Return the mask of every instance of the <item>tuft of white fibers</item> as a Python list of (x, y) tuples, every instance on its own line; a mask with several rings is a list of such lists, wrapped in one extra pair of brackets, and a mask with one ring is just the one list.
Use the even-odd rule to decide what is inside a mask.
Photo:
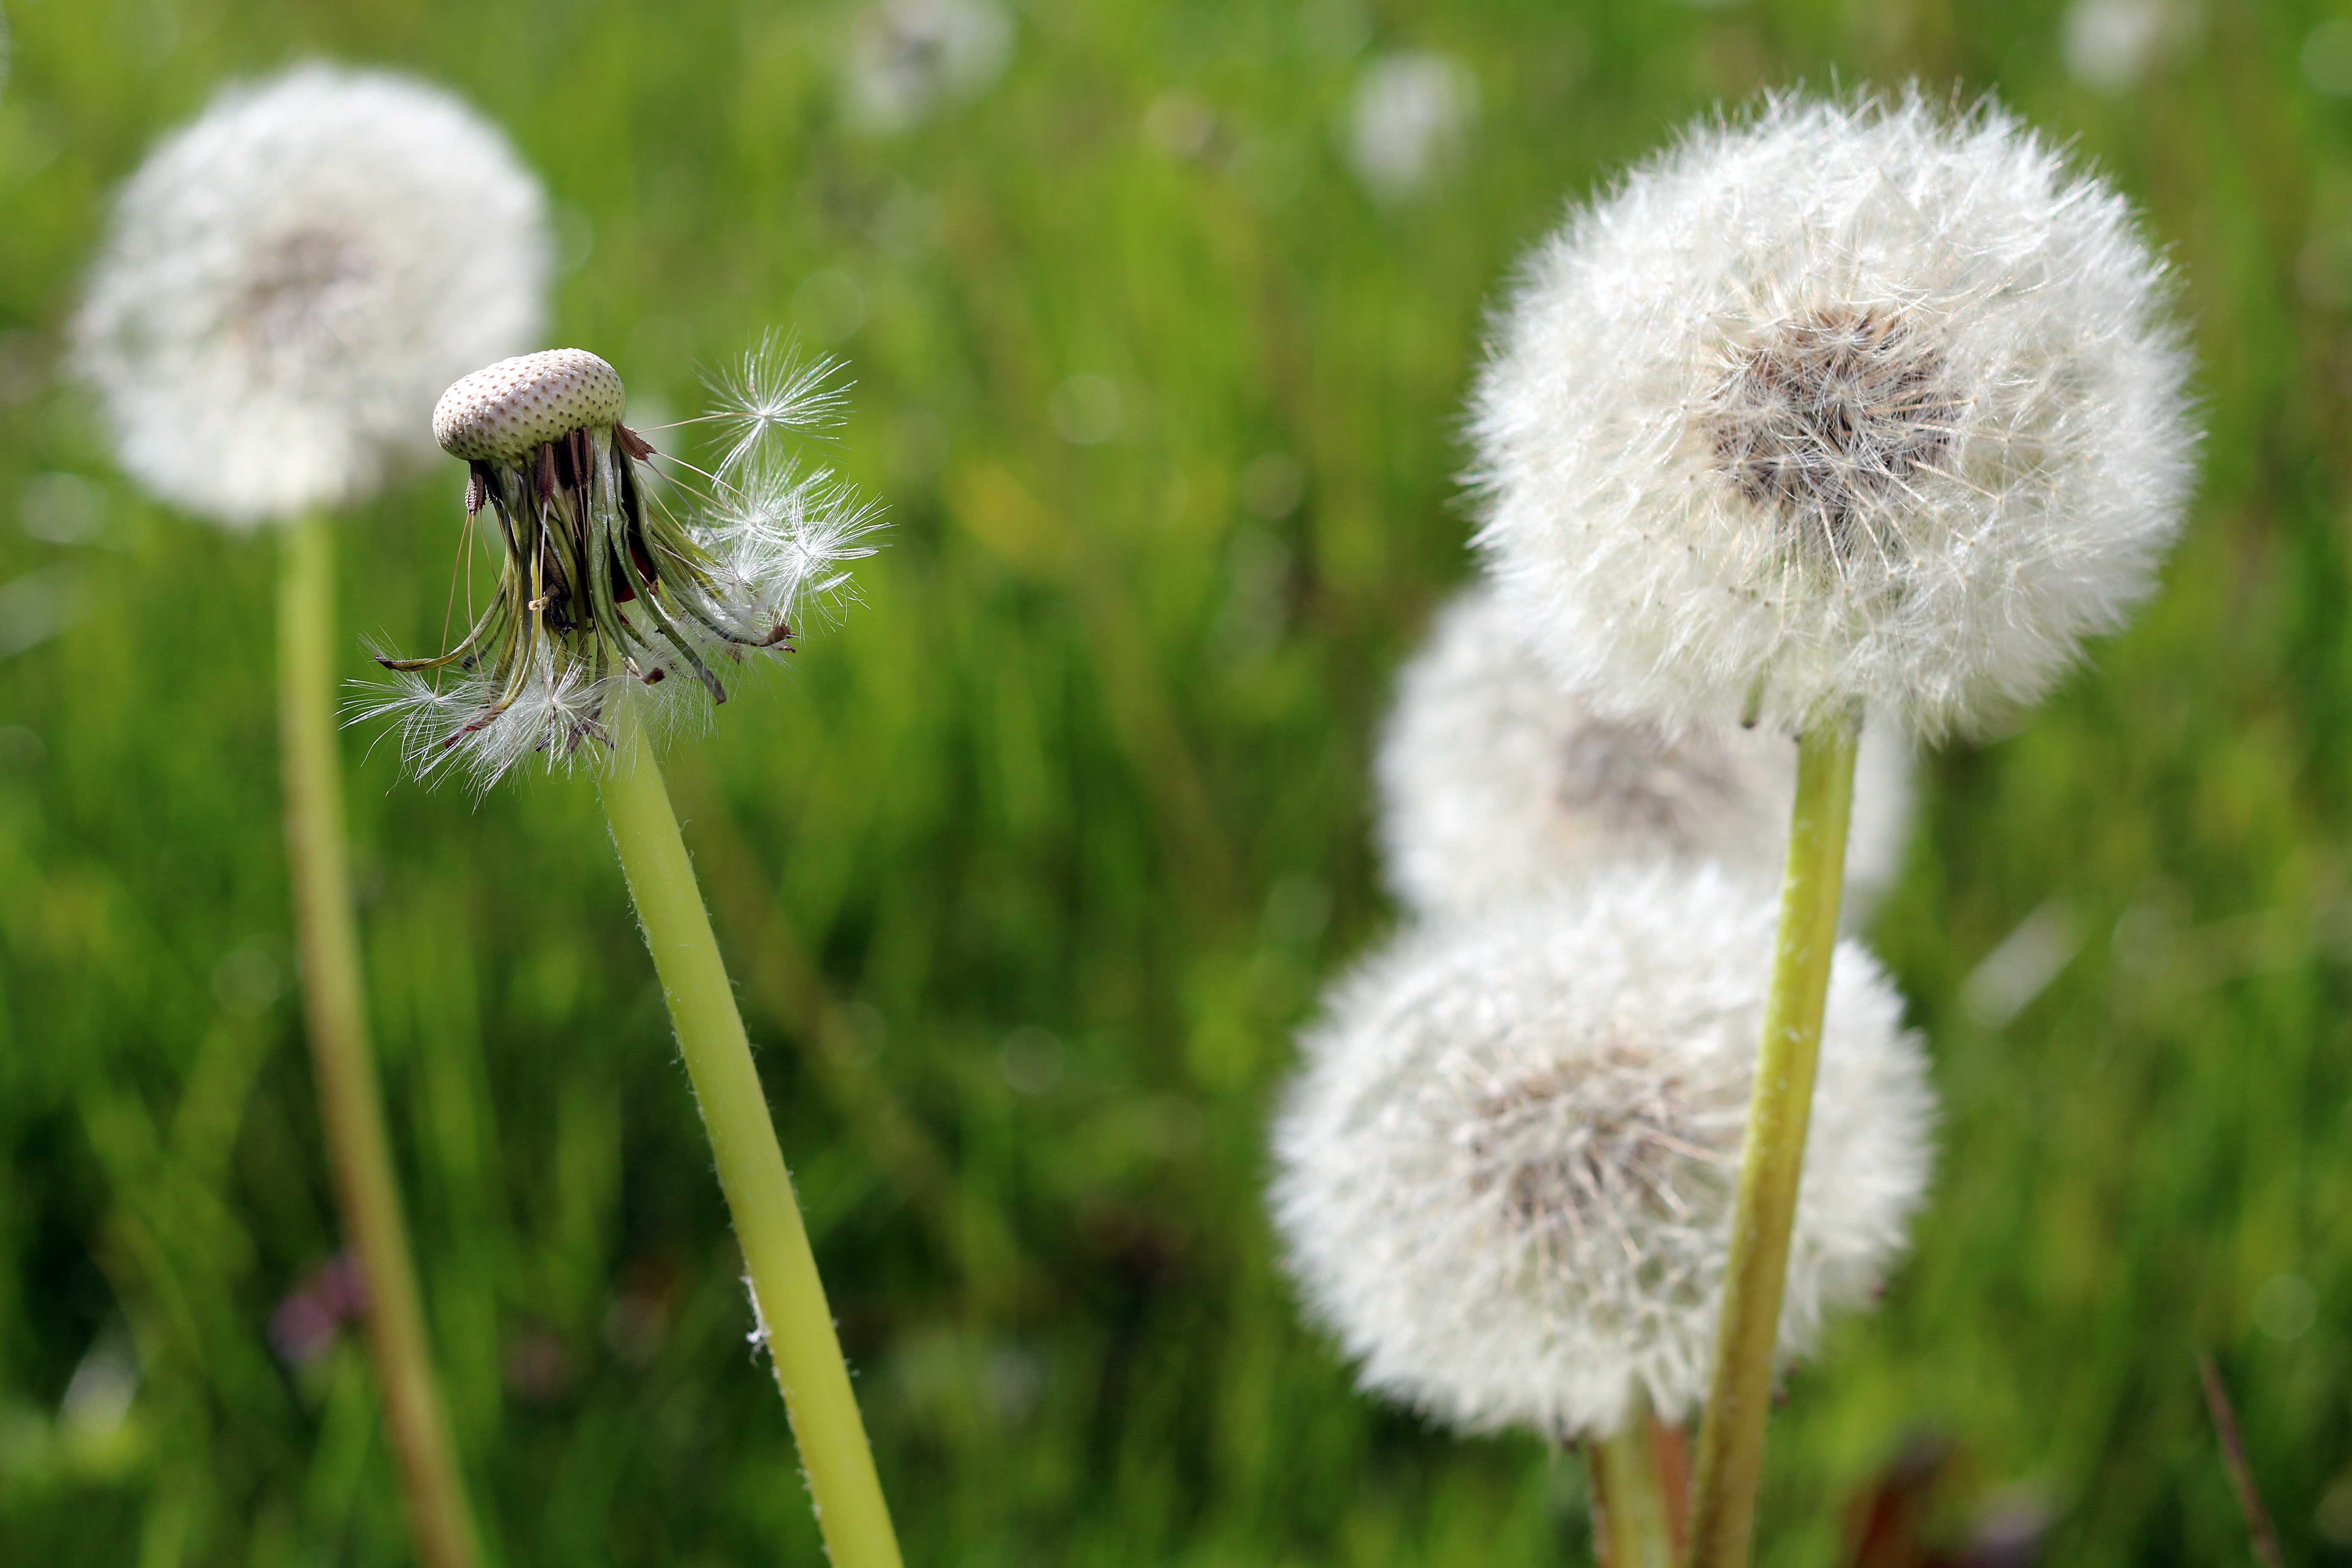
[(1601, 707), (1657, 715), (1670, 728), (1750, 711), (1786, 730), (1854, 700), (1927, 739), (1992, 726), (2046, 689), (2089, 635), (2113, 629), (2145, 594), (2180, 522), (2197, 447), (2168, 271), (2138, 235), (2126, 202), (1990, 100), (1962, 113), (1933, 108), (1914, 90), (1896, 100), (1774, 98), (1745, 120), (1702, 125), (1575, 214), (1527, 263), (1473, 399), (1474, 478), (1486, 503), (1479, 543), (1552, 662)]
[[(1562, 1441), (1617, 1430), (1637, 1389), (1666, 1420), (1685, 1417), (1704, 1396), (1722, 1294), (1730, 1216), (1776, 921), (1771, 893), (1715, 867), (1610, 869), (1581, 890), (1411, 931), (1335, 987), (1302, 1043), (1306, 1059), (1276, 1121), (1272, 1212), (1310, 1308), (1360, 1363), (1362, 1385), (1469, 1432), (1525, 1425)], [(1899, 998), (1865, 951), (1843, 942), (1836, 952), (1778, 1341), (1783, 1360), (1807, 1352), (1828, 1312), (1868, 1300), (1901, 1252), (1929, 1175), (1934, 1101), (1919, 1040), (1901, 1027)]]
[(1352, 100), (1348, 151), (1357, 174), (1376, 197), (1397, 202), (1418, 195), (1459, 162), (1478, 107), (1477, 82), (1470, 68), (1455, 56), (1428, 51), (1409, 51), (1382, 56), (1367, 66), (1359, 79)]
[(845, 87), (852, 119), (867, 130), (882, 132), (904, 131), (929, 118), (947, 102), (973, 97), (993, 82), (1010, 59), (1013, 40), (1013, 19), (995, 0), (881, 0), (859, 15), (852, 40)]
[[(1422, 918), (1454, 917), (1540, 892), (1612, 861), (1716, 860), (1770, 886), (1782, 871), (1795, 780), (1796, 747), (1785, 733), (1724, 721), (1669, 733), (1649, 720), (1599, 713), (1539, 658), (1518, 617), (1489, 584), (1467, 588), (1441, 610), (1427, 646), (1402, 668), (1376, 755), (1377, 826), (1391, 891)], [(1858, 757), (1843, 914), (1849, 928), (1858, 928), (1899, 870), (1910, 824), (1912, 748), (1898, 728), (1884, 721), (1865, 723)]]
[(398, 469), (431, 458), (426, 419), (442, 387), (468, 369), (524, 347), (542, 330), (551, 257), (542, 190), (499, 132), (446, 90), (398, 74), (311, 64), (220, 92), (198, 119), (162, 142), (121, 192), (73, 332), (75, 363), (100, 395), (125, 468), (164, 500), (236, 528), (363, 500)]
[(729, 698), (719, 673), (758, 658), (792, 654), (794, 623), (851, 596), (847, 563), (874, 553), (878, 513), (826, 468), (803, 467), (780, 439), (829, 422), (842, 395), (824, 372), (797, 369), (773, 335), (712, 389), (730, 446), (711, 470), (674, 462), (656, 483), (654, 445), (622, 422), (625, 391), (613, 366), (587, 351), (562, 348), (503, 360), (451, 384), (432, 412), (432, 429), (445, 449), (467, 462), (467, 524), (484, 537), (499, 575), (489, 603), (454, 647), (429, 658), (378, 658), (394, 675), (354, 716), (397, 721), (405, 761), (421, 779), (457, 767), (483, 788), (533, 755), (567, 766), (585, 742), (609, 746), (614, 706), (625, 701), (648, 728), (664, 731)]

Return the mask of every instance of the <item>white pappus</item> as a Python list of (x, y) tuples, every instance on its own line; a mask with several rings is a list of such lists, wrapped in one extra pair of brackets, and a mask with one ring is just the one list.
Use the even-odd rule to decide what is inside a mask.
[[(1796, 748), (1786, 734), (1727, 720), (1670, 732), (1652, 721), (1598, 712), (1538, 656), (1517, 616), (1488, 584), (1465, 589), (1438, 613), (1428, 644), (1402, 668), (1376, 755), (1377, 829), (1391, 888), (1403, 906), (1423, 918), (1468, 914), (1571, 880), (1606, 863), (1667, 858), (1717, 861), (1769, 884), (1781, 874), (1795, 779)], [(1912, 747), (1894, 722), (1865, 723), (1858, 761), (1843, 918), (1857, 928), (1900, 868), (1910, 823)]]
[[(1608, 869), (1580, 892), (1411, 931), (1338, 985), (1302, 1043), (1306, 1060), (1276, 1124), (1272, 1209), (1292, 1268), (1311, 1307), (1360, 1363), (1362, 1384), (1468, 1431), (1524, 1425), (1562, 1440), (1617, 1430), (1639, 1389), (1662, 1417), (1680, 1420), (1703, 1398), (1723, 1289), (1730, 1216), (1775, 921), (1772, 895), (1714, 867)], [(1929, 1173), (1933, 1098), (1918, 1039), (1901, 1027), (1899, 998), (1864, 951), (1843, 943), (1836, 955), (1778, 1342), (1784, 1360), (1811, 1347), (1828, 1311), (1866, 1300), (1901, 1251)]]
[(469, 367), (524, 348), (542, 330), (551, 256), (542, 190), (499, 132), (444, 89), (394, 73), (310, 64), (220, 92), (199, 118), (159, 144), (120, 193), (72, 333), (75, 365), (100, 394), (124, 468), (166, 501), (239, 529), (366, 499), (395, 471), (430, 458), (426, 420), (439, 390)]
[(1679, 725), (1748, 714), (1791, 731), (1853, 701), (1927, 739), (1988, 728), (2041, 695), (2091, 635), (2113, 629), (2145, 594), (2180, 522), (2197, 448), (2168, 272), (2138, 235), (2126, 202), (1990, 101), (1948, 112), (1910, 91), (1895, 100), (1775, 98), (1748, 117), (1700, 126), (1574, 214), (1528, 261), (1473, 400), (1474, 480), (1485, 493), (1481, 548), (1551, 660), (1598, 704)]

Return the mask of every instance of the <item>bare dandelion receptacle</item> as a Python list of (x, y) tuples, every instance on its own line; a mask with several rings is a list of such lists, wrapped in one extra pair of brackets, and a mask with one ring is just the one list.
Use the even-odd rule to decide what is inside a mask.
[(427, 658), (380, 658), (399, 684), (368, 711), (399, 717), (412, 763), (427, 775), (459, 758), (486, 784), (533, 752), (563, 762), (586, 742), (609, 745), (608, 708), (635, 692), (651, 718), (675, 707), (683, 689), (725, 702), (730, 671), (753, 656), (791, 653), (793, 619), (813, 603), (845, 591), (842, 562), (870, 553), (874, 513), (824, 469), (803, 469), (772, 449), (772, 435), (829, 414), (832, 395), (819, 378), (782, 368), (783, 351), (771, 342), (729, 383), (737, 400), (717, 416), (736, 426), (736, 441), (712, 471), (677, 465), (672, 480), (654, 478), (655, 446), (624, 422), (625, 388), (611, 364), (583, 349), (551, 350), (500, 361), (450, 385), (434, 411), (433, 433), (444, 450), (467, 463), (465, 500), (469, 527), (487, 527), (499, 544), (499, 582), (489, 604), (454, 647)]

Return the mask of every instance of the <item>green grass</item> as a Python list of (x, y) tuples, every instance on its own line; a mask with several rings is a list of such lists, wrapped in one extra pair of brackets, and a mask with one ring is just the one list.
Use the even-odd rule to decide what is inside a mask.
[[(1937, 1194), (1882, 1311), (1842, 1326), (1774, 1425), (1762, 1521), (1768, 1561), (1825, 1562), (1844, 1499), (1920, 1428), (1959, 1444), (1973, 1496), (2031, 1495), (2054, 1512), (2053, 1561), (2095, 1567), (2240, 1559), (2244, 1537), (2199, 1400), (2194, 1352), (2219, 1356), (2293, 1561), (2352, 1561), (2319, 1518), (2352, 1516), (2352, 568), (2343, 531), (2352, 356), (2352, 105), (2306, 86), (2298, 58), (2319, 7), (2219, 5), (2136, 93), (2106, 97), (2069, 81), (2042, 4), (1371, 6), (1357, 52), (1328, 5), (1030, 3), (1008, 74), (982, 97), (897, 139), (846, 130), (835, 82), (849, 7), (18, 0), (0, 157), (0, 578), (69, 572), (80, 618), (0, 670), (0, 1556), (54, 1564), (404, 1563), (394, 1478), (356, 1350), (289, 1375), (265, 1338), (271, 1307), (336, 1247), (292, 996), (271, 725), (270, 548), (160, 510), (117, 477), (90, 407), (56, 374), (59, 339), (111, 186), (222, 79), (320, 51), (445, 79), (509, 127), (569, 215), (558, 336), (613, 357), (641, 404), (691, 408), (695, 371), (793, 317), (804, 279), (845, 270), (865, 296), (842, 464), (891, 505), (891, 546), (860, 573), (866, 601), (672, 764), (913, 1563), (1535, 1564), (1584, 1558), (1581, 1470), (1528, 1440), (1460, 1442), (1356, 1396), (1328, 1345), (1299, 1325), (1259, 1207), (1265, 1109), (1321, 980), (1392, 922), (1366, 843), (1365, 748), (1393, 666), (1466, 563), (1454, 421), (1486, 300), (1563, 202), (1719, 99), (1799, 79), (1990, 87), (2126, 184), (2183, 271), (2210, 423), (2201, 502), (2157, 603), (2013, 737), (1933, 759), (1906, 878), (1873, 932), (1932, 1039), (1947, 1114)], [(677, 1565), (819, 1560), (774, 1389), (750, 1360), (739, 1259), (587, 780), (422, 792), (352, 736), (354, 829), (387, 1092), (455, 1420), (500, 1563)], [(1464, 172), (1417, 206), (1372, 204), (1339, 157), (1334, 129), (1364, 58), (1400, 44), (1448, 48), (1477, 70), (1484, 110)], [(458, 524), (455, 472), (436, 473), (351, 521), (344, 625), (417, 645), (436, 626)], [(2073, 963), (2005, 1027), (1971, 1023), (1960, 983), (2005, 933), (2053, 900), (2085, 939)], [(1047, 416), (1055, 387), (1083, 372), (1119, 384), (1129, 417), (1109, 442), (1071, 446)], [(13, 526), (65, 473), (96, 487), (99, 534), (60, 546)], [(75, 1373), (130, 1358), (140, 1382), (121, 1424), (58, 1418)], [(1218, 116), (1203, 158), (1172, 157), (1142, 131), (1151, 103), (1181, 90)], [(1269, 452), (1305, 465), (1299, 506), (1253, 513), (1239, 476)]]

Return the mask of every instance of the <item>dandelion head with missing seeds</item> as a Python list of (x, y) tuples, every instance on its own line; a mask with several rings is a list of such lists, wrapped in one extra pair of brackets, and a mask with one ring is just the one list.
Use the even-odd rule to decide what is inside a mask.
[(121, 192), (73, 332), (75, 363), (100, 394), (125, 468), (165, 500), (232, 526), (248, 527), (363, 499), (397, 469), (430, 458), (425, 422), (439, 390), (466, 369), (524, 347), (541, 329), (551, 258), (542, 191), (501, 134), (446, 91), (397, 74), (313, 64), (221, 92), (198, 119), (161, 143)]
[(615, 706), (630, 702), (641, 721), (656, 725), (701, 702), (725, 702), (733, 670), (757, 658), (792, 653), (794, 622), (850, 592), (845, 563), (873, 553), (877, 514), (826, 468), (803, 467), (782, 438), (829, 423), (841, 401), (829, 364), (800, 365), (772, 338), (714, 386), (732, 442), (709, 470), (675, 463), (656, 473), (655, 446), (624, 423), (625, 387), (610, 363), (581, 349), (552, 350), (503, 360), (449, 385), (432, 414), (432, 431), (445, 451), (468, 464), (465, 497), (468, 537), (491, 536), (499, 579), (487, 605), (455, 646), (429, 658), (379, 658), (394, 680), (360, 716), (398, 720), (408, 763), (424, 778), (457, 765), (484, 787), (533, 754), (567, 763), (585, 746), (609, 746)]
[(1831, 706), (1858, 701), (1928, 738), (1985, 727), (2043, 691), (2090, 635), (2114, 628), (2145, 594), (2182, 517), (2197, 446), (2167, 270), (2138, 235), (2125, 200), (1991, 102), (1953, 114), (1913, 93), (1894, 100), (1776, 99), (1748, 119), (1703, 126), (1574, 215), (1528, 262), (1474, 399), (1475, 478), (1486, 498), (1481, 547), (1556, 667), (1599, 702), (1684, 723), (1742, 713), (1800, 729)]
[[(1764, 879), (1779, 877), (1786, 851), (1797, 753), (1785, 736), (1725, 721), (1669, 732), (1650, 719), (1595, 712), (1536, 652), (1512, 605), (1482, 583), (1441, 610), (1427, 647), (1403, 667), (1376, 756), (1377, 824), (1390, 883), (1401, 902), (1423, 919), (1465, 914), (1571, 881), (1607, 863), (1649, 859), (1714, 860)], [(1871, 724), (1861, 738), (1843, 912), (1858, 928), (1900, 868), (1910, 822), (1912, 747), (1896, 725)]]
[[(1580, 890), (1411, 932), (1338, 986), (1303, 1043), (1307, 1062), (1276, 1123), (1273, 1208), (1291, 1267), (1312, 1306), (1361, 1364), (1362, 1384), (1469, 1431), (1526, 1425), (1561, 1440), (1617, 1431), (1640, 1394), (1666, 1419), (1685, 1417), (1701, 1400), (1723, 1292), (1730, 1220), (1775, 917), (1771, 890), (1714, 868), (1659, 866), (1608, 869)], [(1932, 1097), (1917, 1037), (1901, 1028), (1899, 998), (1865, 952), (1847, 944), (1837, 953), (1779, 1338), (1783, 1359), (1804, 1352), (1829, 1310), (1865, 1300), (1901, 1250), (1929, 1173)]]

